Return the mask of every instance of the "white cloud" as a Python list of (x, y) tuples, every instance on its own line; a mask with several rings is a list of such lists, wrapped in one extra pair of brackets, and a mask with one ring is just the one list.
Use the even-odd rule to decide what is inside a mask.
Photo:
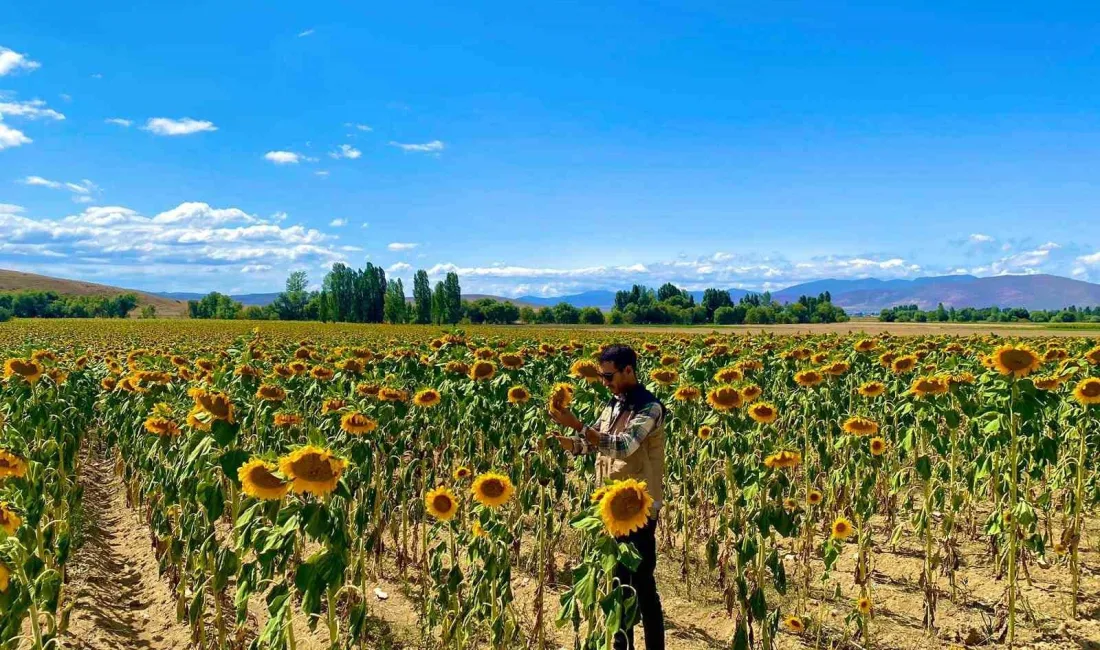
[(410, 243), (394, 242), (387, 245), (387, 250), (398, 252), (411, 250), (416, 248), (419, 244), (415, 243)]
[(28, 58), (25, 54), (19, 53), (0, 45), (0, 76), (4, 76), (19, 69), (32, 71), (40, 67), (39, 63)]
[(338, 218), (334, 219), (329, 223), (330, 227), (343, 227), (348, 223), (347, 219)]
[(32, 186), (41, 186), (53, 189), (61, 189), (61, 183), (56, 181), (51, 181), (39, 176), (27, 176), (19, 182), (25, 185)]
[(404, 273), (412, 269), (412, 267), (410, 264), (403, 262), (397, 262), (389, 267), (386, 271), (388, 274), (395, 275), (399, 274)]
[(21, 131), (7, 126), (0, 120), (0, 150), (17, 147), (25, 144), (29, 144), (34, 141)]
[(406, 152), (418, 152), (437, 153), (444, 150), (445, 144), (439, 140), (434, 140), (430, 142), (420, 144), (410, 143), (401, 143), (390, 140), (389, 144), (399, 148)]
[(26, 101), (0, 101), (0, 117), (7, 116), (18, 117), (33, 120), (46, 118), (60, 121), (66, 119), (63, 114), (47, 107), (45, 101), (38, 99)]
[(216, 131), (217, 127), (211, 121), (196, 120), (188, 118), (175, 119), (159, 117), (149, 119), (143, 129), (157, 135), (170, 136), (188, 135), (201, 132)]
[(279, 223), (287, 219), (288, 215), (285, 211), (278, 211), (272, 214), (271, 220), (277, 223)]
[(986, 243), (994, 241), (994, 238), (990, 235), (978, 233), (974, 233), (969, 236), (969, 240), (974, 243)]
[(374, 130), (371, 126), (364, 124), (347, 122), (343, 125), (348, 128), (354, 128), (360, 131), (366, 132), (370, 132)]
[(1076, 258), (1077, 262), (1085, 265), (1090, 266), (1100, 265), (1100, 251), (1086, 255), (1080, 256)]
[(80, 203), (87, 203), (93, 200), (90, 195), (93, 193), (98, 192), (99, 188), (95, 183), (85, 178), (79, 182), (62, 182), (50, 180), (42, 177), (31, 175), (17, 181), (23, 185), (44, 187), (57, 190), (66, 190), (74, 194), (73, 201)]
[(112, 124), (120, 126), (127, 128), (132, 125), (132, 121), (128, 119), (120, 118), (109, 118), (105, 120), (105, 123)]
[(356, 159), (361, 156), (361, 151), (348, 144), (342, 144), (337, 151), (331, 152), (329, 155), (333, 158), (340, 159), (338, 158)]
[(281, 151), (269, 151), (264, 156), (265, 159), (276, 164), (298, 164), (301, 159), (301, 155), (295, 152)]
[(250, 264), (242, 267), (240, 270), (241, 273), (259, 273), (269, 271), (273, 269), (272, 265), (262, 264)]
[(300, 38), (309, 36), (315, 33), (315, 29), (312, 28), (304, 30), (296, 35)]
[(330, 173), (329, 171), (325, 170), (318, 170), (314, 172), (314, 174), (321, 177), (327, 177)]
[(8, 214), (10, 215), (19, 214), (25, 211), (23, 207), (15, 204), (0, 203), (0, 214)]

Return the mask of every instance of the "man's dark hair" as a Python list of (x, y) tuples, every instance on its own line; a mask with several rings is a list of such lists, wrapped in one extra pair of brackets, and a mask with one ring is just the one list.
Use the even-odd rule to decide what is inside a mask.
[(599, 362), (604, 363), (611, 362), (619, 372), (628, 366), (633, 367), (636, 374), (638, 369), (636, 352), (629, 346), (621, 344), (614, 344), (609, 346), (599, 354)]

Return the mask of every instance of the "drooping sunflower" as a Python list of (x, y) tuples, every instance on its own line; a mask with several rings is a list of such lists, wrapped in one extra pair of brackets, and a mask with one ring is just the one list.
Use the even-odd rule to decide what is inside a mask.
[(801, 461), (801, 457), (800, 453), (786, 450), (784, 450), (768, 456), (765, 460), (765, 466), (771, 468), (777, 468), (784, 469), (797, 467)]
[(673, 384), (679, 379), (679, 373), (671, 368), (657, 368), (650, 372), (650, 378), (659, 384), (666, 386)]
[(816, 489), (812, 489), (807, 492), (806, 500), (807, 504), (812, 505), (816, 505), (820, 504), (823, 500), (823, 493)]
[(233, 404), (229, 396), (223, 393), (199, 389), (194, 391), (192, 396), (196, 404), (215, 419), (222, 420), (232, 423), (234, 411)]
[(346, 432), (353, 435), (361, 435), (369, 433), (376, 429), (378, 425), (377, 421), (357, 411), (353, 411), (344, 414), (341, 418), (340, 425), (341, 429)]
[(823, 379), (822, 374), (814, 370), (805, 370), (795, 374), (794, 380), (799, 386), (806, 387), (812, 387), (821, 383)]
[(871, 599), (865, 596), (857, 599), (855, 607), (858, 613), (863, 616), (867, 616), (871, 614), (873, 608)]
[(743, 372), (739, 367), (733, 366), (727, 366), (717, 371), (713, 377), (716, 382), (723, 384), (728, 384), (739, 381), (743, 378)]
[(524, 360), (522, 355), (514, 353), (504, 353), (500, 355), (499, 360), (503, 367), (510, 370), (516, 370), (520, 368), (524, 365)]
[(599, 503), (599, 512), (606, 529), (614, 537), (623, 537), (645, 526), (654, 501), (648, 492), (646, 483), (631, 478), (613, 483), (608, 487), (601, 497)]
[(15, 512), (9, 509), (6, 503), (0, 503), (0, 529), (9, 535), (14, 535), (22, 523), (22, 518)]
[(112, 376), (107, 376), (102, 379), (100, 383), (101, 388), (105, 391), (113, 391), (117, 385), (117, 379)]
[(348, 405), (347, 401), (341, 398), (327, 398), (322, 404), (322, 414), (326, 415), (346, 408)]
[(669, 367), (678, 366), (682, 360), (677, 355), (666, 354), (661, 357), (659, 361), (662, 366)]
[(211, 419), (214, 419), (197, 405), (188, 413), (186, 421), (189, 426), (196, 430), (208, 432), (212, 427)]
[(877, 381), (869, 381), (862, 384), (858, 389), (858, 393), (863, 397), (872, 398), (880, 396), (885, 392), (886, 388), (884, 383)]
[(801, 618), (797, 616), (791, 615), (786, 617), (785, 616), (783, 623), (785, 628), (789, 631), (795, 634), (801, 634), (805, 629), (805, 624)]
[(838, 361), (827, 365), (822, 368), (823, 373), (830, 376), (840, 376), (848, 371), (850, 367), (848, 363), (842, 361)]
[(477, 477), (470, 488), (475, 500), (488, 507), (495, 509), (500, 507), (510, 499), (516, 490), (508, 476), (495, 472), (488, 472)]
[(175, 422), (168, 418), (160, 416), (150, 416), (144, 422), (144, 426), (145, 430), (156, 435), (164, 437), (171, 437), (179, 435), (180, 431), (178, 426)]
[(6, 361), (4, 367), (4, 375), (6, 379), (10, 379), (14, 377), (18, 377), (26, 381), (30, 384), (36, 383), (41, 377), (44, 371), (43, 367), (38, 361), (31, 359), (23, 359), (13, 358)]
[(876, 341), (873, 339), (862, 339), (855, 343), (853, 347), (856, 352), (869, 352), (873, 350), (876, 346)]
[(911, 384), (909, 393), (921, 398), (930, 397), (947, 393), (949, 389), (948, 383), (943, 377), (932, 375), (916, 377)]
[(831, 535), (833, 539), (840, 540), (846, 540), (853, 532), (853, 528), (851, 522), (846, 518), (842, 516), (836, 518), (833, 523), (831, 529)]
[(722, 412), (726, 412), (736, 408), (740, 408), (743, 404), (743, 399), (739, 390), (732, 386), (726, 385), (713, 388), (708, 392), (707, 401), (714, 409)]
[(680, 402), (696, 401), (700, 396), (701, 392), (699, 388), (688, 384), (684, 384), (677, 387), (673, 394), (673, 399)]
[(1091, 365), (1096, 365), (1100, 364), (1100, 346), (1096, 346), (1089, 350), (1083, 355), (1086, 361)]
[(877, 422), (868, 418), (860, 416), (853, 416), (846, 419), (842, 427), (844, 431), (850, 434), (862, 436), (873, 435), (879, 432), (879, 426)]
[(600, 381), (599, 367), (594, 361), (587, 359), (579, 359), (571, 364), (570, 371), (571, 376), (579, 379), (583, 379), (591, 383)]
[(408, 401), (408, 393), (404, 390), (391, 387), (382, 387), (377, 391), (377, 396), (380, 401), (389, 402), (404, 402)]
[(877, 456), (881, 455), (887, 450), (887, 442), (882, 438), (877, 436), (870, 439), (870, 451), (872, 455)]
[(274, 463), (267, 462), (259, 458), (253, 458), (239, 467), (238, 472), (238, 478), (242, 485), (242, 492), (247, 495), (262, 500), (278, 500), (284, 497), (290, 488), (289, 483), (283, 480), (275, 474), (277, 467)]
[(530, 393), (524, 386), (518, 385), (510, 387), (507, 393), (507, 399), (509, 403), (519, 405), (525, 404), (530, 398)]
[(441, 400), (440, 392), (432, 388), (426, 388), (417, 392), (413, 399), (413, 404), (419, 407), (427, 408), (435, 406), (439, 404)]
[(277, 402), (283, 402), (286, 398), (286, 391), (279, 386), (271, 384), (261, 384), (255, 395), (257, 399), (264, 401)]
[(1082, 380), (1077, 384), (1073, 391), (1073, 396), (1076, 401), (1083, 406), (1088, 406), (1100, 404), (1100, 378), (1090, 377)]
[(1032, 379), (1032, 383), (1038, 390), (1049, 391), (1057, 390), (1060, 386), (1062, 382), (1062, 377), (1055, 375), (1048, 375), (1044, 376), (1037, 376)]
[(444, 486), (440, 486), (428, 492), (425, 496), (425, 505), (428, 512), (431, 516), (442, 521), (449, 521), (457, 514), (458, 504), (456, 497), (450, 489)]
[(334, 455), (331, 451), (311, 445), (307, 445), (294, 451), (279, 460), (280, 472), (292, 481), (291, 487), (295, 493), (310, 493), (321, 497), (334, 490), (346, 465), (346, 461)]
[(751, 418), (755, 421), (762, 424), (769, 424), (773, 422), (777, 419), (778, 411), (774, 405), (766, 402), (760, 402), (752, 404), (748, 409), (748, 412)]
[[(28, 468), (26, 460), (19, 456), (14, 454), (7, 450), (0, 450), (0, 479), (10, 477), (21, 478), (25, 476)], [(0, 428), (2, 428), (2, 418), (0, 418)]]
[(304, 421), (301, 415), (297, 413), (284, 411), (275, 413), (273, 423), (275, 427), (286, 429), (301, 425)]
[(460, 466), (453, 471), (453, 477), (457, 480), (462, 480), (468, 478), (472, 473), (469, 467), (465, 466)]
[(750, 384), (743, 387), (740, 392), (745, 403), (750, 403), (757, 399), (762, 394), (762, 390), (757, 384)]
[(950, 375), (947, 379), (949, 387), (953, 388), (974, 383), (976, 378), (971, 372), (962, 372)]
[(550, 411), (561, 411), (566, 409), (572, 402), (575, 391), (574, 387), (570, 383), (559, 382), (552, 387), (548, 402)]
[(1042, 363), (1042, 358), (1029, 347), (1025, 345), (1018, 345), (1006, 344), (996, 349), (991, 355), (993, 367), (1003, 375), (1011, 375), (1018, 378), (1025, 377), (1038, 369)]

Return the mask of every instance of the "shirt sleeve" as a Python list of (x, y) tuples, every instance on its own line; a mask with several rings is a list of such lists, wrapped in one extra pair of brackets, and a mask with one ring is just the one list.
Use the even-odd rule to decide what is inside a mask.
[(658, 428), (663, 423), (664, 411), (659, 402), (652, 402), (643, 409), (635, 413), (624, 429), (618, 433), (600, 433), (599, 451), (606, 456), (618, 459), (625, 458), (636, 452), (647, 436)]

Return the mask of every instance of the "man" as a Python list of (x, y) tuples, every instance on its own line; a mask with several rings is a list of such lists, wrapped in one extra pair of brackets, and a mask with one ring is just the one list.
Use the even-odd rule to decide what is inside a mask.
[[(633, 544), (642, 559), (633, 573), (620, 564), (616, 570), (617, 579), (634, 588), (643, 625), (646, 650), (665, 650), (663, 611), (655, 580), (657, 515), (663, 498), (665, 407), (655, 396), (638, 382), (637, 373), (638, 362), (636, 352), (627, 345), (611, 345), (599, 355), (600, 377), (613, 395), (594, 426), (587, 426), (568, 410), (551, 411), (551, 416), (557, 423), (574, 431), (576, 436), (556, 436), (566, 450), (576, 454), (597, 453), (597, 479), (602, 483), (605, 479), (619, 480), (631, 478), (647, 483), (648, 491), (655, 501), (646, 526), (619, 540)], [(632, 628), (615, 636), (614, 650), (634, 650), (634, 632)]]

